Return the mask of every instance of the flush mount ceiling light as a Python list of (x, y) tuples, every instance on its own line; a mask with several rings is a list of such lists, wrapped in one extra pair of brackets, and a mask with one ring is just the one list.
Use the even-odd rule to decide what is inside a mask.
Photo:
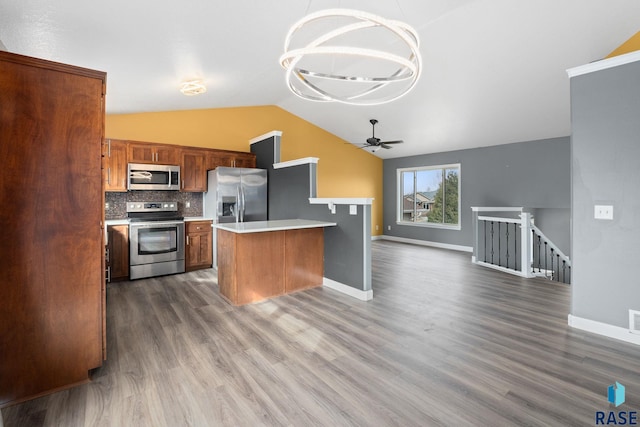
[(200, 94), (205, 93), (207, 89), (202, 80), (189, 80), (191, 81), (186, 81), (181, 84), (180, 90), (183, 94), (188, 96), (192, 96)]
[(303, 99), (322, 102), (336, 102), (355, 105), (375, 105), (392, 101), (408, 93), (416, 85), (421, 73), (421, 57), (419, 51), (419, 38), (416, 31), (405, 23), (387, 19), (365, 12), (347, 9), (329, 9), (309, 14), (293, 25), (286, 37), (284, 47), (285, 52), (280, 58), (280, 63), (286, 70), (286, 82), (292, 92)]

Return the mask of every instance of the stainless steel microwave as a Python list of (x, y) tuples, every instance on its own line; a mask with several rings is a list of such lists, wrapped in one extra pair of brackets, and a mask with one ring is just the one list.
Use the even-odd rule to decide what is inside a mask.
[(127, 188), (130, 190), (180, 190), (180, 167), (175, 165), (140, 164), (132, 163), (128, 163), (128, 184)]

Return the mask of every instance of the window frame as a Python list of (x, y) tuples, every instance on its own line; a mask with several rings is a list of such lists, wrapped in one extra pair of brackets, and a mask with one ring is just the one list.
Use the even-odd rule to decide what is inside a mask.
[[(396, 209), (396, 225), (422, 227), (453, 230), (461, 230), (461, 216), (462, 212), (461, 205), (461, 164), (458, 163), (414, 167), (398, 168), (396, 176), (397, 186)], [(454, 224), (419, 222), (410, 222), (402, 220), (403, 214), (403, 187), (402, 174), (406, 172), (416, 172), (428, 170), (440, 170), (453, 169), (457, 167), (458, 175), (458, 223)], [(414, 193), (416, 189), (414, 186)]]

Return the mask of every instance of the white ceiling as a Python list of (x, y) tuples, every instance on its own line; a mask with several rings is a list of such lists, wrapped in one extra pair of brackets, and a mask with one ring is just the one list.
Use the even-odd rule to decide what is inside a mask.
[[(361, 144), (370, 134), (369, 118), (377, 118), (376, 135), (384, 140), (403, 139), (405, 143), (374, 153), (382, 159), (570, 135), (569, 86), (566, 69), (601, 59), (639, 30), (640, 0), (337, 0), (188, 0), (180, 2), (165, 0), (112, 0), (99, 2), (82, 0), (2, 0), (0, 7), (0, 42), (10, 51), (108, 72), (107, 113), (121, 113), (263, 105), (279, 106), (352, 143)], [(358, 9), (405, 22), (419, 31), (424, 71), (414, 91), (390, 104), (364, 107), (317, 103), (298, 99), (287, 90), (279, 60), (288, 28), (308, 12), (337, 7)], [(201, 76), (208, 86), (207, 94), (187, 98), (178, 91), (180, 81)]]

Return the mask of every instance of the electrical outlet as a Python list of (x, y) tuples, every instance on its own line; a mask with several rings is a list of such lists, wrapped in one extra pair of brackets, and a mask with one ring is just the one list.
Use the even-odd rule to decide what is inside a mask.
[(190, 208), (190, 203), (188, 200), (186, 203), (186, 208)]
[(108, 202), (105, 202), (105, 209), (109, 209), (109, 205), (110, 206)]
[(375, 228), (376, 231), (379, 231), (379, 225), (376, 225)]
[(391, 230), (391, 226), (389, 224), (388, 229), (389, 232)]
[(609, 205), (595, 205), (594, 208), (594, 218), (597, 219), (609, 220), (613, 220), (613, 206)]

